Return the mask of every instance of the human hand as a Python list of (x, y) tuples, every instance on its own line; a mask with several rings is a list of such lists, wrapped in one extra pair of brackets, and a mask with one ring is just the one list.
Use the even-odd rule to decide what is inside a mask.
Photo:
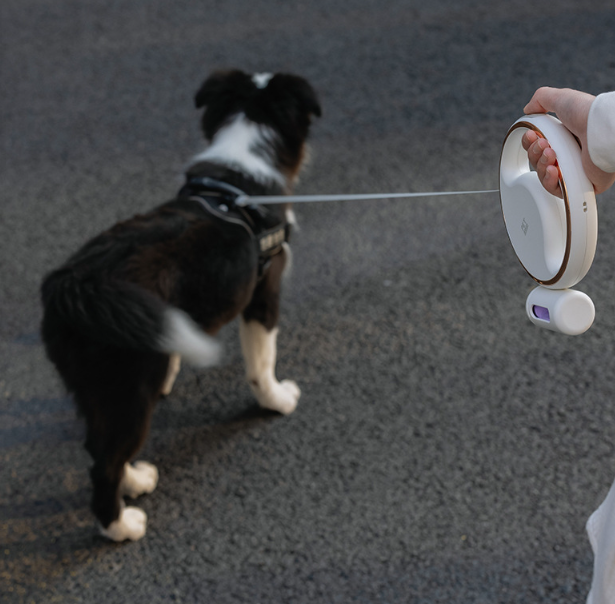
[(531, 166), (535, 169), (540, 181), (545, 189), (551, 194), (561, 198), (562, 194), (559, 182), (559, 170), (557, 166), (557, 160), (555, 151), (551, 148), (547, 139), (540, 137), (534, 130), (529, 130), (522, 136), (522, 144), (524, 148), (528, 153), (528, 158)]
[[(587, 124), (588, 114), (595, 97), (586, 93), (570, 89), (560, 89), (545, 87), (538, 89), (524, 109), (525, 114), (554, 112), (563, 124), (579, 141), (581, 146), (582, 160), (584, 171), (593, 185), (596, 193), (601, 193), (608, 189), (615, 181), (615, 173), (606, 173), (593, 164), (587, 146)], [(542, 139), (533, 131), (527, 131), (522, 138), (523, 147), (528, 153), (528, 158), (532, 166), (537, 172), (539, 178), (545, 189), (549, 192), (560, 197), (562, 196), (559, 184), (559, 172), (556, 155), (546, 139)]]

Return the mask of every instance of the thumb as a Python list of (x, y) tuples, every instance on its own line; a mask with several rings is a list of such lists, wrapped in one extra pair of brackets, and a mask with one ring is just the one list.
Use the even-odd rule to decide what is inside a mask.
[(548, 87), (543, 87), (538, 89), (524, 109), (524, 113), (542, 113), (551, 112), (555, 113), (565, 127), (573, 133), (584, 144), (586, 140), (587, 124), (587, 119), (591, 105), (595, 97), (590, 94), (570, 89), (560, 89)]
[(558, 89), (547, 87), (542, 87), (537, 89), (528, 104), (524, 108), (524, 114), (555, 112), (555, 108), (554, 106), (557, 102)]

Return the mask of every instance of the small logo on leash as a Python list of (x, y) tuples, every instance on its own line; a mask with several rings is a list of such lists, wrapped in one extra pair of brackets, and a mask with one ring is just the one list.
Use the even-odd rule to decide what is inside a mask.
[(521, 224), (521, 228), (524, 233), (524, 235), (527, 235), (527, 232), (529, 228), (529, 224), (527, 222), (525, 218), (524, 217)]

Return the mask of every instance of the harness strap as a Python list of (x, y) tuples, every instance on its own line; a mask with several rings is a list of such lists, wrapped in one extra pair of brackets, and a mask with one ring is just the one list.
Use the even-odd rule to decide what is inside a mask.
[(178, 197), (197, 202), (205, 212), (218, 221), (244, 228), (255, 243), (259, 258), (259, 279), (263, 276), (271, 262), (271, 258), (281, 252), (283, 243), (288, 240), (288, 224), (270, 210), (262, 206), (250, 205), (238, 206), (235, 201), (241, 197), (245, 197), (245, 193), (239, 189), (222, 181), (208, 177), (191, 177), (179, 192)]

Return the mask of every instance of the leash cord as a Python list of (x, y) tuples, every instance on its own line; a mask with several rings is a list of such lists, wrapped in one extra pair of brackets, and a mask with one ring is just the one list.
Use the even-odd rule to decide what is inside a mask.
[(415, 198), (445, 196), (494, 193), (499, 192), (499, 188), (492, 190), (466, 191), (425, 192), (407, 193), (371, 194), (353, 194), (347, 195), (343, 194), (325, 195), (296, 195), (287, 196), (283, 195), (273, 196), (258, 196), (240, 195), (235, 199), (235, 203), (239, 206), (244, 206), (252, 204), (272, 204), (295, 203), (320, 202), (374, 200)]

